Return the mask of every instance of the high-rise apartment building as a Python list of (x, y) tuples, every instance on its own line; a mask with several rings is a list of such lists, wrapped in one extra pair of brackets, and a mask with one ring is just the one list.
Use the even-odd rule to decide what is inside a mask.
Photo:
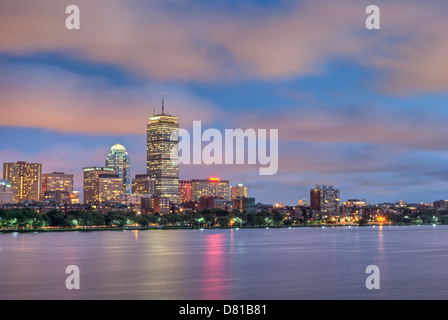
[(90, 167), (82, 169), (84, 174), (83, 181), (83, 203), (91, 203), (99, 201), (98, 179), (101, 174), (114, 174), (115, 170), (113, 168), (99, 167)]
[(191, 201), (198, 201), (203, 196), (207, 196), (220, 197), (224, 199), (224, 201), (229, 201), (230, 196), (229, 191), (229, 180), (221, 180), (215, 177), (212, 177), (208, 179), (195, 179), (191, 180)]
[(12, 187), (10, 183), (6, 180), (0, 180), (0, 204), (10, 204), (14, 203), (14, 195)]
[(42, 193), (42, 165), (37, 163), (28, 163), (22, 161), (15, 163), (3, 163), (3, 179), (8, 181), (12, 188), (14, 195), (14, 202), (17, 203), (26, 200), (39, 201)]
[(318, 211), (324, 214), (326, 213), (330, 214), (334, 214), (338, 213), (339, 209), (340, 201), (340, 190), (336, 189), (332, 186), (323, 185), (321, 186), (317, 185), (316, 188), (310, 189), (310, 205), (311, 209)]
[(155, 183), (155, 178), (153, 178), (149, 175), (145, 174), (138, 174), (140, 175), (136, 175), (134, 179), (132, 179), (132, 193), (141, 195), (150, 196), (154, 195)]
[(238, 184), (237, 186), (232, 186), (231, 189), (231, 200), (233, 200), (239, 197), (241, 198), (244, 197), (248, 198), (249, 196), (248, 192), (248, 188), (246, 187), (242, 184)]
[(179, 141), (178, 136), (178, 131), (179, 125), (176, 117), (171, 115), (165, 114), (164, 106), (164, 102), (162, 99), (162, 113), (155, 115), (149, 119), (147, 127), (147, 174), (155, 178), (155, 196), (169, 198), (172, 203), (180, 203), (179, 188), (179, 176), (178, 145)]
[(120, 144), (115, 144), (110, 150), (106, 159), (105, 164), (107, 168), (114, 168), (114, 173), (119, 175), (119, 176), (123, 181), (123, 193), (131, 193), (131, 164), (129, 156), (124, 146)]

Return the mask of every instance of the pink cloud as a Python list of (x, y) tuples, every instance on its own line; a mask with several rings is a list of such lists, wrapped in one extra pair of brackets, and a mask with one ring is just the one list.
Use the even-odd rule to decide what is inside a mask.
[(396, 93), (409, 92), (416, 89), (442, 91), (448, 88), (448, 71), (439, 67), (448, 53), (448, 40), (445, 35), (448, 25), (445, 15), (446, 4), (442, 1), (424, 2), (413, 1), (380, 3), (382, 28), (373, 32), (365, 30), (364, 23), (366, 18), (365, 9), (369, 3), (352, 0), (340, 1), (302, 1), (295, 4), (287, 2), (287, 9), (273, 10), (241, 6), (241, 10), (236, 12), (219, 5), (219, 10), (206, 9), (193, 1), (186, 1), (181, 10), (175, 10), (158, 1), (134, 4), (119, 0), (99, 1), (76, 1), (81, 8), (82, 20), (81, 30), (72, 33), (64, 28), (66, 1), (18, 1), (3, 1), (0, 16), (0, 51), (18, 55), (45, 52), (62, 52), (82, 60), (112, 64), (154, 79), (214, 81), (226, 81), (238, 79), (271, 79), (300, 76), (324, 71), (326, 65), (334, 59), (348, 60), (383, 71), (387, 80), (383, 88)]
[(161, 112), (161, 93), (165, 91), (166, 107), (166, 112), (177, 115), (182, 123), (191, 123), (195, 120), (200, 120), (206, 123), (214, 119), (215, 107), (205, 99), (197, 97), (180, 87), (155, 84), (141, 85), (132, 87), (123, 87), (112, 85), (102, 78), (91, 76), (81, 76), (71, 72), (48, 66), (22, 66), (18, 65), (0, 68), (2, 74), (7, 76), (0, 80), (0, 94), (2, 98), (2, 108), (8, 112), (3, 112), (0, 121), (0, 126), (10, 126), (48, 129), (63, 132), (70, 132), (94, 134), (140, 134), (145, 131), (147, 120), (154, 113)]

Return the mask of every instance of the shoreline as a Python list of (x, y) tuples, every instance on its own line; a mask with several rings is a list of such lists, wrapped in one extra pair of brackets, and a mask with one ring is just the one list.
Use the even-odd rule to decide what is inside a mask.
[[(206, 226), (202, 227), (190, 226), (152, 226), (144, 227), (136, 226), (114, 227), (91, 227), (83, 228), (85, 227), (69, 228), (48, 228), (8, 229), (0, 229), (0, 234), (17, 233), (41, 233), (64, 232), (84, 232), (107, 231), (135, 231), (158, 230), (229, 230), (233, 229), (237, 230), (242, 229), (281, 229), (304, 228), (323, 228), (346, 227), (346, 228), (357, 227), (404, 226), (436, 226), (432, 224), (378, 224), (358, 225), (354, 224), (348, 225), (334, 224), (318, 224), (314, 225), (302, 225), (280, 226), (255, 226), (225, 227), (210, 227)], [(439, 226), (443, 224), (436, 224)]]

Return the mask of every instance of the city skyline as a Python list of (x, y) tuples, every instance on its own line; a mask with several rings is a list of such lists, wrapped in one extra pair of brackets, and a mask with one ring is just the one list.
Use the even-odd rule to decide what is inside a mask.
[[(178, 116), (180, 128), (190, 129), (194, 121), (202, 121), (204, 128), (226, 129), (269, 128), (279, 129), (279, 171), (272, 177), (260, 177), (257, 165), (181, 165), (179, 179), (184, 180), (217, 176), (230, 181), (232, 185), (243, 183), (258, 202), (296, 204), (299, 199), (309, 199), (309, 189), (316, 185), (333, 185), (340, 189), (342, 199), (367, 199), (372, 203), (405, 201), (409, 203), (430, 202), (447, 198), (448, 178), (445, 168), (448, 161), (447, 121), (448, 74), (439, 64), (447, 54), (446, 22), (446, 2), (435, 0), (430, 6), (417, 1), (407, 1), (405, 16), (399, 2), (381, 4), (382, 30), (368, 31), (364, 27), (366, 3), (351, 0), (316, 4), (311, 1), (248, 1), (245, 5), (235, 1), (219, 1), (212, 6), (205, 1), (141, 2), (133, 6), (115, 0), (106, 14), (100, 4), (79, 1), (83, 22), (80, 31), (67, 31), (63, 25), (65, 5), (44, 0), (30, 3), (19, 1), (8, 4), (0, 14), (0, 74), (1, 117), (0, 122), (0, 159), (2, 163), (22, 161), (43, 164), (42, 173), (59, 172), (74, 174), (74, 190), (82, 190), (82, 168), (104, 165), (104, 158), (110, 147), (118, 142), (126, 147), (132, 161), (132, 176), (146, 173), (146, 124), (154, 109), (160, 110), (160, 93), (165, 92), (167, 113)], [(118, 20), (123, 33), (107, 31)], [(101, 21), (91, 19), (95, 14), (104, 17)], [(29, 9), (33, 12), (34, 21), (28, 19)], [(429, 15), (432, 25), (423, 23)]]

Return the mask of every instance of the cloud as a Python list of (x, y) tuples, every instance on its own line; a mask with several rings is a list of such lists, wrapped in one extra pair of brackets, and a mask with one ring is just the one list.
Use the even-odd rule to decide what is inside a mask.
[(216, 8), (201, 1), (135, 1), (129, 2), (116, 0), (100, 1), (76, 1), (81, 9), (81, 31), (69, 31), (65, 29), (65, 8), (70, 2), (41, 0), (31, 2), (22, 0), (11, 1), (3, 0), (0, 15), (0, 51), (14, 55), (24, 55), (45, 52), (56, 52), (86, 61), (114, 65), (151, 79), (168, 80), (225, 81), (255, 79), (269, 80), (296, 77), (323, 72), (328, 64), (339, 59), (381, 70), (378, 87), (393, 93), (412, 93), (416, 90), (446, 91), (448, 84), (448, 71), (440, 67), (448, 52), (448, 40), (445, 35), (448, 25), (445, 15), (447, 5), (442, 1), (433, 1), (429, 4), (418, 1), (397, 1), (380, 3), (382, 30), (369, 31), (364, 28), (365, 9), (369, 2), (349, 0), (341, 1), (302, 1), (298, 2), (282, 1), (275, 9), (254, 4), (237, 4), (232, 7), (219, 2)]
[(305, 107), (285, 107), (274, 111), (266, 110), (258, 110), (257, 112), (241, 111), (234, 126), (239, 126), (243, 128), (253, 128), (278, 129), (280, 140), (285, 141), (325, 143), (355, 143), (380, 144), (400, 149), (439, 150), (444, 150), (448, 149), (448, 143), (445, 138), (448, 134), (448, 130), (444, 124), (448, 121), (448, 116), (441, 112), (427, 109), (423, 106), (413, 109), (409, 108), (405, 110), (389, 106), (366, 102), (366, 105), (348, 106), (331, 106), (312, 105)]
[(104, 77), (80, 75), (70, 71), (46, 65), (37, 65), (5, 64), (0, 66), (0, 95), (2, 96), (0, 126), (36, 128), (43, 128), (61, 132), (67, 132), (106, 135), (140, 134), (145, 131), (148, 117), (152, 116), (153, 112), (160, 113), (161, 103), (161, 93), (165, 91), (166, 107), (166, 112), (177, 115), (182, 123), (190, 124), (194, 120), (200, 120), (206, 123), (214, 120), (214, 106), (210, 101), (198, 97), (181, 87), (174, 85), (164, 85), (160, 83), (137, 84), (133, 86), (113, 84)]

